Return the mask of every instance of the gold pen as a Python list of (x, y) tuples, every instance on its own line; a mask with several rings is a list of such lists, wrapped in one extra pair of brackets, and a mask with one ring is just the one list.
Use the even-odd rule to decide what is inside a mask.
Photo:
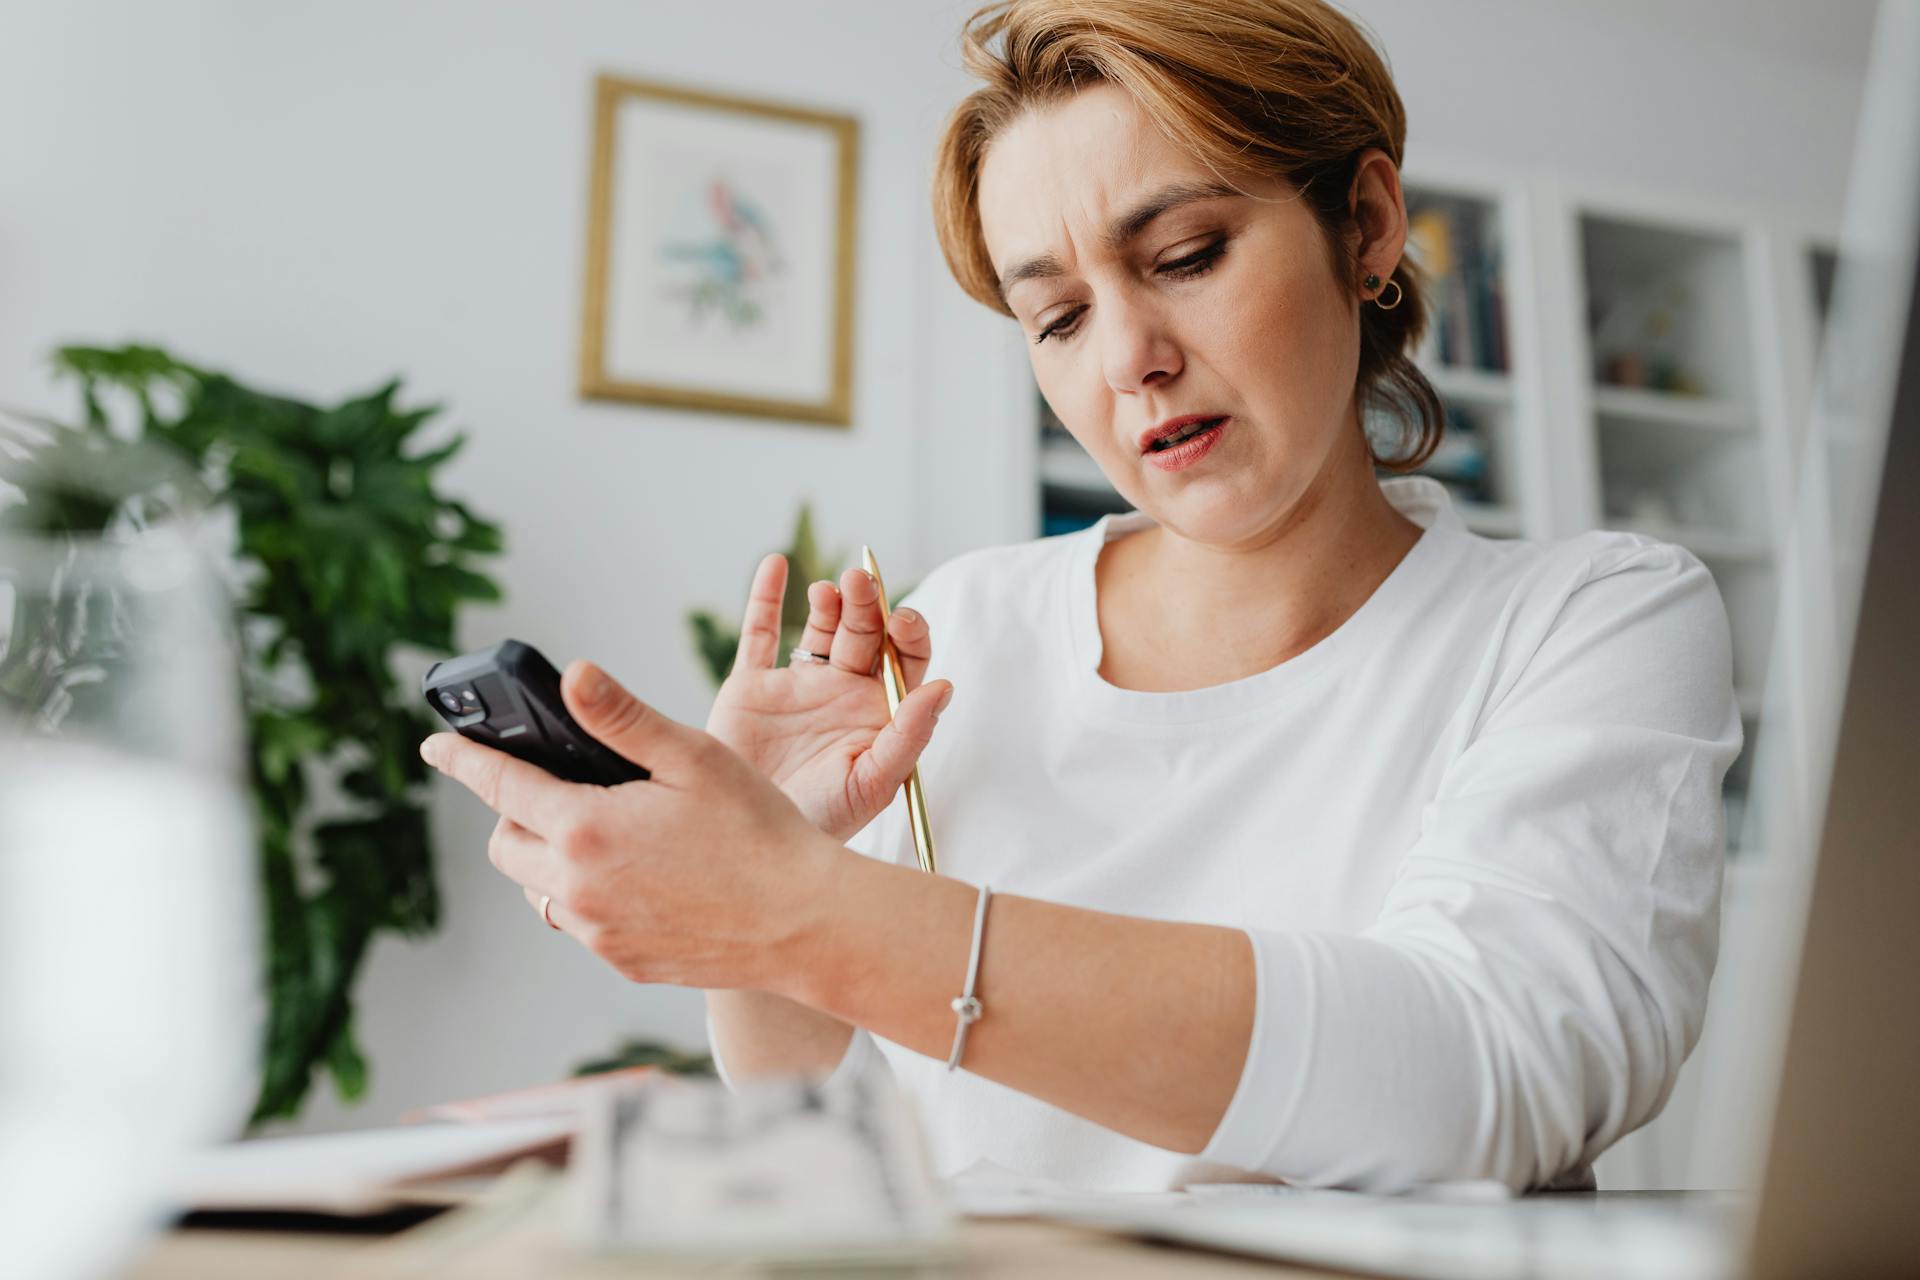
[[(877, 563), (869, 547), (862, 546), (863, 568), (873, 581), (876, 588), (882, 620), (882, 674), (888, 700), (890, 716), (896, 713), (906, 692), (903, 668), (888, 629), (890, 614), (886, 592)], [(908, 776), (906, 790), (912, 833), (921, 868), (928, 873), (936, 873), (933, 838), (926, 810), (924, 792), (916, 764)]]

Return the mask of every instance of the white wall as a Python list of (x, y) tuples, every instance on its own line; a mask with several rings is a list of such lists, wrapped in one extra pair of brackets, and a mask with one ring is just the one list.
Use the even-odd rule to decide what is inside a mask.
[[(691, 606), (736, 610), (753, 563), (784, 540), (800, 497), (811, 497), (828, 546), (873, 545), (898, 581), (980, 542), (1022, 536), (1026, 495), (1009, 490), (998, 453), (972, 443), (1003, 429), (1021, 388), (1009, 325), (960, 296), (937, 257), (925, 198), (929, 150), (945, 109), (965, 90), (953, 38), (971, 4), (934, 0), (712, 0), (696, 5), (550, 0), (540, 5), (364, 0), (305, 6), (193, 0), (0, 0), (0, 403), (52, 409), (67, 403), (43, 376), (55, 342), (155, 340), (194, 360), (310, 398), (334, 398), (402, 373), (415, 399), (444, 401), (472, 443), (451, 469), (450, 487), (507, 525), (506, 603), (466, 614), (461, 638), (473, 646), (512, 633), (561, 658), (594, 655), (672, 716), (699, 723), (711, 696), (683, 621)], [(603, 69), (856, 113), (863, 127), (855, 426), (850, 431), (581, 401), (573, 395), (592, 75)], [(1717, 3), (1369, 0), (1352, 6), (1384, 39), (1413, 119), (1409, 156), (1447, 155), (1525, 171), (1740, 200), (1837, 223), (1871, 6)], [(629, 1033), (700, 1042), (698, 994), (628, 985), (546, 929), (484, 859), (490, 814), (446, 787), (434, 801), (447, 924), (428, 942), (380, 944), (360, 986), (360, 1032), (374, 1064), (372, 1096), (356, 1110), (317, 1094), (303, 1127), (375, 1123), (421, 1102), (546, 1079)]]

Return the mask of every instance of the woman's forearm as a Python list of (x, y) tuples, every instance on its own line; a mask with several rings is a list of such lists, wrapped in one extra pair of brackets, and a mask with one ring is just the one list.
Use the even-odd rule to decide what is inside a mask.
[(795, 1074), (821, 1074), (832, 1070), (844, 1056), (854, 1029), (845, 1022), (768, 991), (716, 989), (705, 992), (715, 1054), (735, 1082), (756, 1077)]
[[(1153, 1146), (1189, 1153), (1203, 1150), (1232, 1099), (1248, 1053), (1255, 1008), (1255, 967), (1250, 943), (1240, 929), (1148, 920), (995, 893), (990, 902), (976, 990), (986, 1013), (969, 1031), (962, 1067)], [(978, 890), (975, 886), (850, 854), (833, 862), (824, 882), (795, 907), (811, 916), (792, 955), (778, 958), (770, 986), (809, 1007), (936, 1059), (947, 1058), (956, 1028), (950, 1002), (963, 988)]]

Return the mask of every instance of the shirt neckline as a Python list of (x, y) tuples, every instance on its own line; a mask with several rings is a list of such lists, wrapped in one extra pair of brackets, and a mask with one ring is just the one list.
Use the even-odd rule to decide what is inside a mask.
[(1355, 652), (1361, 652), (1400, 616), (1410, 596), (1429, 578), (1429, 564), (1440, 552), (1438, 542), (1465, 528), (1444, 486), (1429, 477), (1409, 476), (1381, 479), (1380, 489), (1396, 509), (1422, 527), (1423, 533), (1381, 584), (1339, 627), (1304, 651), (1264, 671), (1226, 683), (1193, 690), (1158, 692), (1121, 689), (1097, 673), (1104, 646), (1098, 629), (1096, 562), (1106, 542), (1156, 523), (1145, 511), (1107, 514), (1072, 537), (1080, 539), (1065, 563), (1068, 610), (1068, 683), (1081, 714), (1112, 724), (1163, 726), (1215, 721), (1245, 714), (1291, 694)]

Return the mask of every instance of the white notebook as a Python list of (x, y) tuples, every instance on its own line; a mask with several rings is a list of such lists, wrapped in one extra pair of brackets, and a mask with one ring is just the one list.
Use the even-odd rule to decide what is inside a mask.
[(458, 1124), (432, 1123), (350, 1132), (257, 1139), (204, 1149), (183, 1160), (173, 1184), (174, 1201), (183, 1210), (264, 1210), (364, 1214), (422, 1201), (408, 1189), (424, 1182), (494, 1172), (521, 1157), (561, 1151), (577, 1127), (571, 1116)]

